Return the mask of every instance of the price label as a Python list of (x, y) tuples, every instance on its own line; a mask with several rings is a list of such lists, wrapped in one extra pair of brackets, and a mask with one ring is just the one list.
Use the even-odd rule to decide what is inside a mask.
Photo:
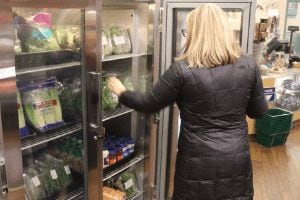
[(37, 187), (41, 185), (39, 178), (36, 176), (32, 178), (32, 181), (35, 187)]
[(126, 190), (133, 186), (133, 182), (132, 179), (130, 179), (124, 183), (125, 187)]
[(67, 175), (70, 175), (71, 173), (70, 169), (68, 165), (64, 166), (65, 171)]
[(115, 44), (118, 45), (125, 44), (126, 42), (124, 37), (122, 36), (115, 36), (114, 39)]
[(58, 177), (56, 171), (57, 170), (50, 170), (50, 173), (53, 180), (57, 179)]
[(108, 43), (108, 39), (106, 37), (102, 37), (102, 45), (107, 45)]

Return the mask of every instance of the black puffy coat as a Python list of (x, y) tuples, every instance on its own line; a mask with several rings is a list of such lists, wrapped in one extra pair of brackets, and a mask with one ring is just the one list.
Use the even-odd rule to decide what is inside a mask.
[(181, 123), (175, 177), (173, 200), (248, 200), (253, 199), (253, 190), (252, 167), (249, 149), (246, 118), (246, 114), (253, 118), (261, 117), (267, 110), (267, 105), (265, 101), (259, 68), (251, 58), (242, 57), (234, 64), (219, 66), (211, 68), (206, 67), (200, 68), (189, 68), (184, 61), (175, 62), (164, 74), (152, 90), (145, 95), (134, 92), (126, 91), (120, 97), (120, 102), (127, 106), (143, 112), (154, 112), (176, 101), (180, 109)]

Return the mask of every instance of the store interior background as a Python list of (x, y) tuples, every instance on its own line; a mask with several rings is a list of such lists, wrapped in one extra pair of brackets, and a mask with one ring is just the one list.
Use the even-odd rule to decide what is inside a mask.
[[(267, 148), (257, 143), (253, 134), (255, 131), (253, 121), (248, 119), (250, 144), (253, 167), (254, 175), (254, 189), (255, 193), (254, 198), (256, 200), (295, 200), (300, 199), (300, 166), (300, 157), (299, 114), (299, 106), (297, 110), (293, 110), (293, 126), (285, 144), (275, 147)], [(254, 42), (253, 48), (255, 52), (259, 48), (264, 48), (271, 39), (276, 36), (280, 39), (285, 39), (289, 41), (290, 37), (290, 33), (288, 30), (288, 26), (300, 26), (300, 0), (257, 0), (256, 19), (256, 23), (259, 23), (261, 19), (266, 19), (275, 16), (279, 19), (277, 31), (269, 34), (265, 41), (259, 42)], [(275, 87), (276, 90), (282, 86), (282, 82), (286, 79), (291, 78), (291, 74), (285, 75), (276, 75), (268, 74), (264, 77), (263, 75), (264, 87)], [(299, 56), (300, 54), (300, 31), (294, 33), (293, 40), (293, 49), (295, 54)], [(299, 77), (293, 73), (293, 78), (299, 81)], [(273, 107), (275, 102), (269, 102), (269, 107)], [(294, 72), (299, 71), (299, 68), (293, 68)], [(255, 57), (258, 62), (262, 62), (259, 58)]]

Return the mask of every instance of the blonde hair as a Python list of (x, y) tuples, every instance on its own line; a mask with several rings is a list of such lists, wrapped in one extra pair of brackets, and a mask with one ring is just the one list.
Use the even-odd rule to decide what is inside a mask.
[(241, 56), (241, 49), (237, 41), (234, 37), (234, 33), (228, 18), (225, 12), (217, 5), (212, 3), (209, 3), (195, 9), (189, 13), (186, 20), (187, 32), (186, 41), (183, 53), (177, 60), (186, 60), (190, 67), (212, 67), (220, 65), (230, 64), (235, 63), (237, 59)]

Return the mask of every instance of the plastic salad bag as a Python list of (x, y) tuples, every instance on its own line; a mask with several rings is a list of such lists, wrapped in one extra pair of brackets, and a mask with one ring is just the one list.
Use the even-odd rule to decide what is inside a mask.
[(70, 49), (75, 50), (80, 48), (80, 27), (78, 26), (56, 26), (54, 27), (53, 28), (53, 33), (57, 41), (57, 42), (61, 49)]
[(24, 137), (29, 135), (29, 131), (27, 126), (25, 122), (24, 113), (22, 104), (20, 96), (19, 90), (17, 90), (17, 103), (18, 111), (19, 127), (19, 133), (20, 137)]
[(110, 29), (110, 35), (112, 40), (113, 48), (113, 53), (117, 55), (122, 54), (130, 53), (131, 51), (131, 44), (128, 32), (126, 28), (118, 26), (111, 26)]
[(119, 101), (118, 100), (118, 96), (110, 91), (107, 84), (108, 83), (107, 79), (104, 79), (102, 91), (102, 106), (104, 110), (115, 109), (118, 105)]
[(113, 181), (113, 186), (119, 190), (125, 192), (126, 194), (126, 199), (130, 199), (131, 198), (138, 193), (138, 189), (136, 177), (135, 173), (130, 170), (127, 171), (121, 174), (118, 178)]
[(52, 24), (51, 19), (51, 14), (46, 12), (40, 12), (28, 18), (19, 17), (25, 19), (23, 20), (17, 20), (21, 22), (17, 25), (18, 37), (19, 38), (21, 42), (22, 52), (36, 52), (60, 50), (60, 48), (52, 32), (51, 28)]
[(41, 176), (37, 171), (32, 168), (34, 167), (29, 167), (31, 168), (26, 169), (24, 174), (23, 176), (25, 188), (26, 193), (30, 200), (39, 200), (46, 199), (47, 195), (45, 186)]
[(36, 129), (41, 132), (47, 131), (51, 129), (59, 127), (64, 124), (63, 118), (62, 117), (62, 113), (61, 106), (56, 86), (57, 83), (56, 78), (52, 77), (44, 81), (36, 83), (20, 84), (20, 90), (22, 98), (24, 109), (28, 122)]
[(110, 34), (109, 32), (109, 28), (105, 27), (104, 28), (102, 31), (102, 53), (104, 57), (111, 55), (112, 55), (113, 51), (113, 47)]

